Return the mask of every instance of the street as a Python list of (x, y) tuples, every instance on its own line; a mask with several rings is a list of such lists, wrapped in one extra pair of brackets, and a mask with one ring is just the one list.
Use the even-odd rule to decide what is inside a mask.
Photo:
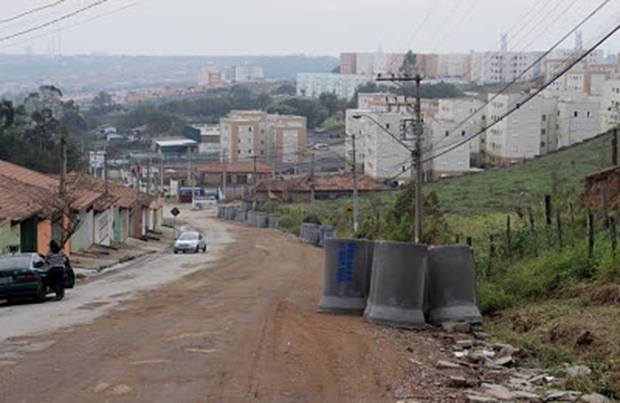
[(207, 253), (173, 255), (171, 249), (147, 256), (128, 266), (78, 284), (62, 302), (0, 306), (0, 401), (5, 402), (136, 402), (162, 402), (263, 401), (267, 402), (412, 401), (463, 401), (461, 393), (445, 386), (445, 373), (435, 368), (435, 362), (449, 356), (441, 339), (433, 331), (413, 332), (368, 324), (360, 317), (319, 314), (314, 311), (321, 292), (323, 250), (300, 243), (295, 236), (274, 230), (260, 229), (214, 219), (214, 207), (196, 211), (183, 210), (177, 225), (188, 225), (205, 233), (209, 248)]

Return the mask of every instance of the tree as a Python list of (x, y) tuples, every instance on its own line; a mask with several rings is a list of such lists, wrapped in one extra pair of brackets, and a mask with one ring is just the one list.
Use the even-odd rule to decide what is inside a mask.
[(417, 73), (417, 59), (416, 55), (410, 49), (406, 54), (404, 58), (403, 63), (399, 69), (400, 73), (406, 76), (412, 76)]
[(108, 93), (104, 91), (100, 91), (91, 101), (92, 104), (91, 111), (96, 114), (101, 115), (105, 114), (109, 112), (113, 109), (113, 103), (112, 96)]
[(337, 111), (341, 110), (342, 106), (340, 101), (337, 97), (335, 93), (331, 92), (325, 92), (320, 94), (319, 98), (319, 102), (328, 110), (330, 116), (334, 114)]

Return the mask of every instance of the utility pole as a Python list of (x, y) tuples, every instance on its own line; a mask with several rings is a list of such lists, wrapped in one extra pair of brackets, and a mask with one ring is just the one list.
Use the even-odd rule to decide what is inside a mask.
[(311, 193), (310, 198), (310, 214), (314, 214), (315, 189), (314, 183), (315, 163), (315, 156), (313, 152), (312, 157), (311, 165), (310, 182), (310, 189)]
[(225, 199), (226, 197), (227, 174), (227, 152), (226, 148), (224, 148), (222, 157), (223, 163), (223, 170), (222, 189), (223, 197), (220, 197), (220, 199)]
[(256, 190), (257, 182), (257, 160), (258, 156), (252, 156), (253, 162), (253, 210), (256, 209), (257, 199), (257, 194)]
[(146, 190), (149, 195), (151, 194), (151, 165), (152, 161), (150, 157), (149, 158), (147, 164), (147, 185)]
[(415, 210), (415, 242), (420, 244), (422, 231), (422, 195), (421, 191), (422, 185), (422, 154), (421, 143), (423, 131), (421, 113), (421, 99), (420, 92), (421, 76), (416, 73), (415, 80), (415, 105), (414, 109), (415, 113), (415, 124), (414, 128), (415, 142), (415, 169), (416, 173), (415, 192), (416, 207)]
[(358, 183), (357, 176), (356, 153), (356, 136), (354, 132), (352, 135), (353, 165), (353, 204), (354, 202), (353, 211), (353, 225), (354, 233), (357, 233), (358, 225)]
[(160, 156), (160, 161), (159, 180), (159, 188), (158, 195), (163, 195), (164, 191), (164, 175), (165, 175), (164, 171), (164, 167), (163, 156)]
[(109, 191), (108, 178), (109, 178), (108, 165), (108, 155), (107, 146), (104, 150), (103, 154), (104, 162), (104, 193), (107, 195)]
[(415, 146), (411, 153), (412, 163), (411, 180), (414, 187), (415, 196), (414, 231), (414, 242), (420, 243), (422, 236), (422, 194), (421, 190), (422, 186), (422, 140), (423, 130), (421, 114), (421, 105), (420, 88), (422, 77), (418, 74), (412, 75), (406, 74), (400, 78), (395, 76), (384, 78), (378, 76), (377, 81), (404, 82), (415, 82), (414, 126), (413, 130)]
[(65, 128), (62, 128), (61, 141), (61, 151), (60, 149), (61, 157), (61, 165), (59, 183), (59, 192), (64, 195), (65, 191), (65, 186), (67, 170), (67, 146)]

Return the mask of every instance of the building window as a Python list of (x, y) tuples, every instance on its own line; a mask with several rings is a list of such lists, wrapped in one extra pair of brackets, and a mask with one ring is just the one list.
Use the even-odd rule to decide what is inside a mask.
[(578, 117), (578, 111), (574, 111), (572, 115), (572, 117), (576, 117), (574, 118)]
[(544, 129), (541, 129), (541, 135), (546, 135), (546, 129), (542, 128)]
[(594, 113), (590, 111), (587, 111), (586, 113), (586, 117), (591, 118), (589, 117), (594, 117)]
[(541, 142), (541, 148), (542, 148), (546, 147), (546, 143), (545, 142)]
[(237, 175), (237, 184), (247, 184), (247, 175)]

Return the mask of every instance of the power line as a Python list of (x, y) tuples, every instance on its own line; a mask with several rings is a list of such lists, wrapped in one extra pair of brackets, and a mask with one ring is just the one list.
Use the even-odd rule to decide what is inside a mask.
[(85, 20), (81, 21), (44, 33), (30, 37), (24, 40), (15, 42), (11, 44), (0, 47), (4, 49), (13, 47), (45, 36), (51, 33), (55, 33), (64, 31), (64, 30), (90, 22), (133, 7), (137, 5), (137, 2), (133, 2), (121, 7), (112, 10), (105, 13), (99, 14)]
[(620, 25), (617, 25), (614, 29), (607, 34), (587, 51), (580, 56), (563, 69), (559, 74), (554, 77), (540, 88), (510, 109), (489, 125), (468, 138), (455, 144), (432, 156), (422, 161), (424, 163), (432, 160), (446, 154), (447, 153), (470, 141), (495, 125), (504, 119), (538, 95), (559, 78), (587, 56), (589, 54), (608, 39), (620, 29)]
[(1, 42), (17, 37), (25, 35), (29, 33), (34, 32), (55, 24), (62, 21), (70, 18), (74, 16), (82, 13), (109, 1), (110, 0), (100, 0), (87, 6), (81, 8), (57, 18), (42, 24), (2, 37), (0, 37), (0, 42)]
[(47, 5), (42, 6), (23, 12), (12, 17), (7, 18), (3, 19), (0, 19), (0, 24), (11, 22), (37, 12), (47, 9), (52, 8), (63, 3), (67, 1), (68, 0), (59, 0), (55, 2)]
[[(595, 15), (602, 10), (602, 8), (608, 4), (611, 0), (605, 0), (576, 26), (566, 34), (549, 49), (540, 56), (521, 73), (492, 97), (485, 102), (477, 111), (472, 113), (466, 118), (461, 121), (452, 131), (454, 131), (461, 127), (483, 109), (492, 102), (500, 95), (507, 91), (512, 86), (518, 82), (525, 74), (534, 68), (537, 64), (541, 62), (554, 50), (571, 35), (575, 32)], [(581, 60), (593, 50), (590, 50), (577, 60)], [(432, 146), (435, 147), (440, 144), (443, 140)], [(571, 59), (567, 59), (568, 62)]]

